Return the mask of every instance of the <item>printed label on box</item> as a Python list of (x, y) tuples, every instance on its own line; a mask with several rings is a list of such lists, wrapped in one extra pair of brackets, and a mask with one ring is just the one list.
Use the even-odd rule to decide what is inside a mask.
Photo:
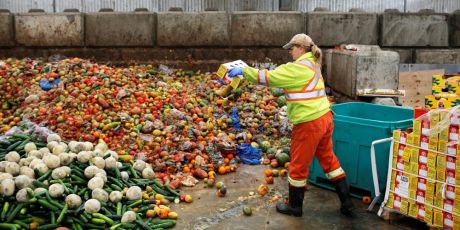
[(445, 211), (443, 215), (444, 219), (444, 226), (442, 227), (447, 228), (453, 228), (454, 226), (452, 214), (446, 212)]
[(406, 144), (407, 137), (407, 133), (405, 132), (401, 132), (400, 139), (400, 144), (404, 144), (402, 145)]
[(452, 113), (450, 119), (451, 117), (451, 122), (450, 120), (451, 125), (460, 125), (460, 114)]
[(455, 192), (456, 188), (454, 186), (450, 185), (446, 185), (445, 195), (447, 199), (449, 199), (453, 201), (454, 199), (455, 201)]
[(426, 203), (425, 202), (425, 192), (421, 190), (417, 190), (416, 197), (416, 199), (417, 203), (422, 204)]
[(453, 201), (448, 199), (444, 199), (444, 209), (449, 212), (452, 212), (453, 210)]
[(446, 170), (446, 183), (454, 185), (456, 184), (456, 174), (454, 170)]
[(393, 205), (394, 209), (399, 210), (400, 210), (401, 204), (401, 197), (396, 194), (394, 194), (394, 198), (393, 201), (394, 199)]
[(397, 164), (397, 169), (400, 170), (404, 171), (404, 162), (403, 158), (399, 158)]
[(417, 188), (418, 190), (425, 191), (427, 190), (427, 180), (423, 178), (418, 178), (417, 181), (418, 179)]
[(460, 127), (451, 125), (449, 129), (449, 141), (458, 141), (459, 139), (459, 128)]
[(428, 177), (428, 169), (427, 165), (423, 164), (419, 164), (418, 171), (418, 175), (419, 175), (423, 177)]
[(428, 152), (429, 151), (425, 150), (420, 149), (419, 152), (419, 159), (418, 157), (419, 163), (426, 164), (427, 164), (428, 160)]
[(456, 156), (457, 154), (458, 145), (456, 144), (448, 144), (447, 150), (447, 154), (449, 155)]
[(428, 150), (429, 144), (430, 140), (429, 142), (429, 137), (427, 136), (421, 136), (420, 143), (420, 145), (421, 149)]
[(450, 156), (446, 156), (446, 169), (449, 170), (454, 170), (455, 172), (456, 166), (456, 157)]
[(399, 197), (400, 196), (404, 198), (406, 198), (408, 197), (409, 187), (409, 177), (405, 176), (400, 176), (400, 178), (398, 186), (395, 190)]
[(425, 205), (421, 204), (418, 205), (418, 209), (417, 218), (420, 220), (424, 220), (425, 218), (425, 213), (426, 215), (425, 209)]
[(401, 144), (400, 146), (399, 144), (399, 149), (398, 156), (401, 157), (403, 156), (404, 150), (406, 147), (405, 145)]

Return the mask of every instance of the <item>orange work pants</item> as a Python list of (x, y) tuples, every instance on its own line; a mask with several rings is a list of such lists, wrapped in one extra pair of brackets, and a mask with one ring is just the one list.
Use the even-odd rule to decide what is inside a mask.
[(333, 127), (333, 122), (332, 113), (329, 112), (315, 120), (294, 125), (292, 132), (290, 155), (291, 160), (289, 166), (289, 175), (288, 179), (291, 186), (298, 187), (305, 187), (309, 172), (310, 165), (314, 156), (316, 156), (327, 178), (332, 181), (335, 181), (345, 177), (345, 173), (341, 167), (339, 162), (333, 151), (332, 139)]

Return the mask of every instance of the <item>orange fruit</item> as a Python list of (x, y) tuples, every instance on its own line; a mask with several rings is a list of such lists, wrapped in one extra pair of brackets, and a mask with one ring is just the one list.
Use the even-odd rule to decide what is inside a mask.
[(272, 176), (267, 177), (265, 179), (267, 184), (273, 184), (274, 182), (274, 180)]
[(188, 167), (184, 167), (183, 170), (184, 173), (190, 173), (190, 168)]
[(226, 173), (227, 172), (225, 167), (224, 166), (220, 166), (218, 169), (219, 174), (223, 174), (222, 175)]
[(269, 169), (266, 169), (265, 172), (264, 171), (266, 177), (269, 177), (273, 175), (273, 171)]

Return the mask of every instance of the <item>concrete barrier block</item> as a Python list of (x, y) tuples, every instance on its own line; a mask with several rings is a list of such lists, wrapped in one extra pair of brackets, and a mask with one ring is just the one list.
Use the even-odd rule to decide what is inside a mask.
[(13, 15), (10, 13), (0, 13), (0, 46), (13, 46), (14, 44), (13, 21)]
[(450, 36), (451, 46), (458, 47), (460, 47), (460, 11), (456, 11), (455, 13), (450, 16), (450, 26), (449, 30), (450, 32)]
[(384, 13), (382, 16), (381, 37), (381, 45), (389, 47), (421, 47), (425, 46), (442, 47), (448, 47), (448, 31), (447, 14), (437, 14), (415, 13)]
[(15, 35), (17, 43), (26, 46), (84, 46), (84, 41), (83, 34), (84, 30), (83, 15), (80, 13), (24, 13), (22, 14), (18, 14), (14, 17), (15, 31)]
[(228, 27), (229, 29), (229, 16), (224, 12), (202, 12), (198, 13), (192, 12), (188, 13), (182, 12), (158, 12), (157, 36), (158, 46), (228, 46), (230, 41)]
[(419, 49), (421, 50), (416, 50), (415, 55), (415, 63), (428, 64), (459, 64), (460, 62), (460, 49), (445, 49), (429, 50)]
[(413, 63), (413, 53), (414, 53), (412, 49), (385, 49), (385, 50), (397, 52), (399, 54), (400, 58), (400, 63)]
[(305, 21), (303, 13), (291, 12), (238, 12), (231, 15), (231, 42), (232, 46), (281, 46), (285, 44), (296, 34), (305, 32)]
[(133, 13), (109, 12), (100, 13), (90, 13), (86, 14), (85, 33), (85, 41), (87, 46), (107, 47), (110, 46), (154, 46), (155, 34), (156, 17), (155, 13), (141, 12)]
[(336, 91), (353, 98), (356, 97), (357, 90), (370, 88), (391, 89), (397, 89), (399, 79), (398, 75), (399, 65), (399, 56), (396, 52), (388, 51), (366, 51), (328, 50), (326, 53), (326, 63), (328, 66), (326, 71), (328, 75), (327, 78), (328, 84)]
[(333, 46), (341, 44), (351, 44), (349, 43), (368, 45), (374, 45), (378, 44), (378, 18), (377, 14), (356, 12), (350, 13), (319, 12), (311, 12), (306, 14), (307, 20), (307, 32), (318, 45), (325, 46)]

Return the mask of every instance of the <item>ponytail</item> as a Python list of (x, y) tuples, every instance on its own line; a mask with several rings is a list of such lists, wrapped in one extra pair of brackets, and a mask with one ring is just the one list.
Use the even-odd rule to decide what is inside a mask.
[(311, 47), (311, 51), (312, 53), (316, 58), (317, 63), (321, 65), (322, 61), (322, 52), (320, 48), (316, 45), (314, 45)]

